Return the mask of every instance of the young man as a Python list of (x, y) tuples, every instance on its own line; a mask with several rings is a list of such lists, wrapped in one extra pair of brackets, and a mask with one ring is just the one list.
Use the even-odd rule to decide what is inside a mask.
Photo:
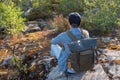
[[(70, 37), (68, 36), (66, 32), (63, 32), (61, 33), (56, 37), (51, 40), (51, 44), (56, 45), (58, 45), (62, 47), (61, 52), (59, 53), (54, 53), (56, 54), (50, 53), (57, 57), (58, 61), (58, 67), (59, 71), (61, 71), (66, 72), (66, 71), (70, 73), (75, 73), (75, 72), (72, 68), (68, 68), (67, 65), (66, 61), (68, 57), (69, 54), (71, 53), (69, 49), (67, 44), (71, 42), (72, 41)], [(80, 17), (79, 13), (75, 12), (71, 13), (69, 15), (68, 21), (69, 19), (70, 26), (70, 30), (69, 31), (75, 35), (73, 36), (75, 36), (79, 39), (81, 39), (83, 36), (84, 34), (84, 38), (89, 38), (89, 34), (88, 31), (84, 30), (81, 30), (79, 27), (79, 26), (81, 22), (81, 15)]]

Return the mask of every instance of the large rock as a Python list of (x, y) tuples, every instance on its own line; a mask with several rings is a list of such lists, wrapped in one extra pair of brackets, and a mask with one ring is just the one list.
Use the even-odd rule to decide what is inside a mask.
[(88, 71), (75, 74), (68, 75), (68, 77), (63, 73), (61, 73), (58, 71), (58, 67), (53, 68), (53, 69), (49, 74), (47, 79), (45, 80), (67, 80), (67, 77), (68, 79), (69, 80), (120, 80), (120, 51), (116, 50), (109, 50), (105, 49), (107, 50), (103, 50), (103, 54), (101, 54), (101, 56), (99, 58), (99, 64), (95, 65), (94, 69), (96, 70), (94, 71)]
[(69, 74), (67, 77), (64, 73), (60, 73), (58, 70), (58, 67), (55, 67), (49, 74), (47, 79), (45, 80), (67, 80), (68, 77), (68, 80), (109, 80), (109, 79), (103, 69), (101, 65), (99, 64), (98, 63), (95, 67), (95, 71), (88, 71), (74, 74)]

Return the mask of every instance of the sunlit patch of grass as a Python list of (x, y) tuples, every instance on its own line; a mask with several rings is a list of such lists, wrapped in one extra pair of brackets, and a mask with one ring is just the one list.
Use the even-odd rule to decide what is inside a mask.
[(114, 62), (119, 65), (120, 65), (120, 60), (115, 60), (112, 62)]
[(6, 42), (3, 40), (0, 41), (2, 44), (0, 44), (2, 46), (6, 45), (3, 43), (7, 43), (8, 45), (8, 47), (4, 47), (6, 48), (0, 50), (0, 54), (1, 56), (0, 61), (1, 61), (7, 57), (9, 57), (13, 52), (13, 46), (17, 46), (17, 52), (14, 52), (20, 54), (22, 53), (28, 55), (34, 54), (40, 52), (42, 49), (43, 54), (44, 52), (43, 48), (44, 50), (44, 48), (48, 50), (49, 48), (50, 50), (50, 40), (51, 39), (47, 38), (47, 35), (51, 34), (53, 32), (50, 30), (46, 31), (43, 31), (39, 32), (29, 33), (25, 35), (22, 35), (18, 36), (14, 35), (10, 38), (6, 41), (8, 42)]
[(10, 56), (11, 55), (9, 51), (7, 50), (9, 49), (1, 49), (0, 52), (0, 62), (4, 59)]

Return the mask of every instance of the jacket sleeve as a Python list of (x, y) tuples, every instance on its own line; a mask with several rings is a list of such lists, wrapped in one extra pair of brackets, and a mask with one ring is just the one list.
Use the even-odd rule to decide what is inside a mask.
[(60, 34), (51, 40), (51, 44), (60, 44), (61, 42), (62, 34)]

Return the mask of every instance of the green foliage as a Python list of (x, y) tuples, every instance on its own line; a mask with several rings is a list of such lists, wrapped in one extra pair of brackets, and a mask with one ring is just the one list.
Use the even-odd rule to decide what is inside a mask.
[(12, 0), (15, 4), (15, 5), (20, 7), (23, 11), (26, 11), (30, 8), (32, 8), (32, 0)]
[(0, 3), (0, 16), (1, 14), (0, 19), (0, 25), (4, 27), (5, 27), (5, 33), (10, 34), (18, 33), (19, 32), (25, 29), (24, 28), (25, 26), (23, 21), (25, 20), (21, 17), (21, 15), (22, 13), (19, 7), (16, 7), (12, 1), (9, 5), (7, 5), (4, 3)]
[(27, 73), (27, 64), (23, 64), (23, 60), (17, 56), (15, 54), (11, 61), (12, 65), (15, 66), (15, 67), (17, 71), (18, 76), (21, 72)]
[(65, 14), (67, 14), (71, 12), (82, 12), (84, 9), (84, 0), (61, 0), (59, 6), (58, 10), (60, 11), (58, 12), (61, 12)]
[[(45, 18), (48, 17), (46, 18), (50, 17), (51, 14), (55, 12), (55, 13), (60, 14), (62, 13), (66, 15), (71, 12), (76, 12), (74, 11), (80, 12), (84, 10), (84, 0), (33, 0), (32, 3), (32, 7), (34, 11), (35, 12), (32, 11), (31, 15), (30, 15), (26, 18), (31, 18), (31, 16), (35, 17), (36, 19), (36, 17), (41, 18)], [(35, 15), (37, 16), (32, 16)]]
[[(85, 0), (86, 8), (85, 10), (84, 21), (89, 23), (86, 23), (87, 28), (93, 28), (93, 29), (95, 28), (101, 30), (103, 32), (108, 32), (112, 30), (113, 26), (114, 26), (119, 22), (118, 18), (117, 14), (118, 16), (118, 9), (120, 8), (119, 3), (120, 5), (120, 1), (118, 0)], [(95, 25), (93, 26), (94, 25), (89, 25), (91, 24), (90, 23)]]
[(32, 3), (32, 8), (28, 14), (27, 13), (26, 18), (29, 20), (33, 20), (41, 18), (46, 18), (47, 17), (48, 18), (52, 12), (53, 11), (52, 8), (51, 4), (51, 0), (33, 0)]
[(0, 3), (4, 3), (4, 4), (8, 5), (13, 1), (11, 0), (0, 0)]
[(13, 1), (15, 5), (20, 7), (21, 9), (25, 11), (29, 9), (30, 7), (31, 9), (31, 5), (30, 5), (32, 1), (33, 0), (1, 0), (0, 2), (7, 4), (5, 5), (10, 5)]
[[(85, 22), (85, 26), (88, 30), (91, 29), (95, 29), (99, 30), (104, 33), (104, 32), (108, 32), (112, 30), (113, 26), (116, 26), (116, 24), (120, 23), (120, 19), (118, 17), (118, 9), (120, 8), (119, 3), (120, 5), (120, 0), (1, 0), (1, 2), (5, 2), (3, 3), (10, 5), (8, 6), (2, 5), (3, 7), (4, 8), (0, 7), (0, 15), (3, 15), (0, 18), (0, 25), (6, 26), (6, 32), (8, 32), (14, 34), (16, 32), (15, 29), (17, 30), (18, 29), (19, 31), (23, 29), (22, 27), (15, 27), (23, 22), (23, 18), (20, 18), (21, 13), (22, 15), (21, 10), (14, 6), (16, 5), (22, 8), (22, 10), (26, 11), (31, 8), (32, 8), (32, 12), (31, 10), (30, 15), (26, 16), (28, 20), (34, 20), (40, 18), (49, 18), (54, 12), (59, 14), (63, 13), (61, 14), (65, 15), (63, 14), (67, 15), (71, 12), (77, 12), (82, 13), (84, 11), (83, 18), (82, 20), (84, 24)], [(15, 2), (15, 5), (14, 5), (10, 3)], [(54, 25), (58, 25), (57, 23)], [(20, 17), (19, 18), (19, 19), (16, 18)], [(15, 17), (10, 17), (13, 16)], [(59, 21), (58, 18), (57, 20)], [(54, 21), (53, 23), (55, 23)], [(3, 24), (4, 22), (4, 25)]]

